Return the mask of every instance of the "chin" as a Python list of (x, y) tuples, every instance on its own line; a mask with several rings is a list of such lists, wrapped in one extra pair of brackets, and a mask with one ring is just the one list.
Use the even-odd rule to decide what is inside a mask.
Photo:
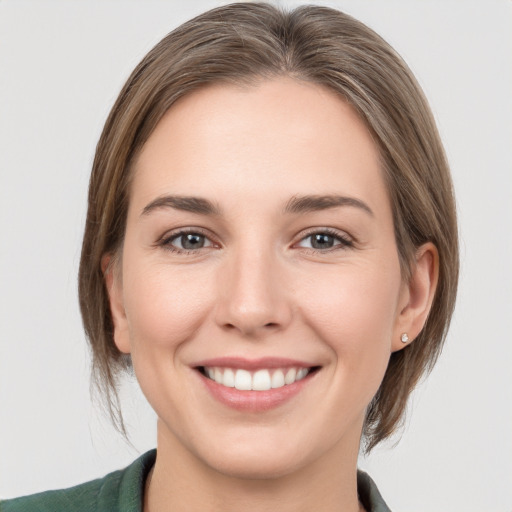
[(299, 448), (307, 443), (298, 436), (290, 436), (290, 432), (266, 425), (252, 426), (245, 425), (237, 428), (232, 427), (222, 433), (222, 429), (214, 428), (197, 432), (197, 436), (187, 439), (178, 434), (174, 439), (172, 450), (177, 456), (177, 451), (181, 452), (182, 459), (188, 459), (198, 469), (202, 467), (208, 471), (212, 471), (222, 476), (247, 480), (261, 480), (276, 479), (293, 473), (308, 463), (313, 454)]
[(234, 453), (230, 455), (223, 454), (222, 456), (212, 458), (206, 461), (211, 469), (227, 477), (245, 480), (269, 480), (281, 478), (293, 473), (305, 464), (305, 461), (297, 460), (298, 453), (290, 454), (282, 454), (277, 457), (275, 451), (269, 454), (263, 453), (257, 449), (250, 453)]

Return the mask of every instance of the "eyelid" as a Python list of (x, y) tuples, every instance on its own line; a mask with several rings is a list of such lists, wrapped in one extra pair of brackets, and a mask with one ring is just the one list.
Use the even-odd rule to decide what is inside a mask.
[(322, 227), (314, 227), (301, 232), (297, 237), (299, 239), (292, 245), (296, 246), (305, 239), (316, 234), (327, 234), (340, 241), (340, 243), (331, 248), (325, 249), (324, 250), (305, 247), (300, 247), (303, 249), (310, 250), (316, 252), (327, 252), (338, 249), (349, 249), (353, 247), (355, 242), (354, 238), (346, 232), (334, 228)]
[[(162, 248), (171, 252), (180, 253), (197, 253), (204, 249), (218, 248), (220, 245), (215, 239), (211, 232), (203, 228), (192, 226), (185, 227), (177, 228), (166, 232), (158, 238), (154, 245)], [(211, 244), (211, 246), (194, 249), (182, 249), (172, 246), (171, 242), (180, 237), (189, 234), (197, 234), (203, 236), (209, 240)]]
[[(204, 249), (219, 248), (220, 244), (216, 240), (216, 238), (210, 231), (200, 227), (192, 226), (187, 226), (173, 229), (166, 232), (156, 240), (155, 245), (171, 252), (180, 253), (198, 253)], [(354, 238), (345, 231), (328, 227), (315, 227), (304, 230), (297, 235), (296, 240), (292, 245), (292, 247), (323, 253), (339, 249), (349, 249), (354, 247)], [(198, 234), (208, 239), (211, 245), (195, 249), (182, 249), (170, 245), (172, 241), (186, 234)], [(304, 247), (300, 247), (298, 244), (314, 234), (326, 234), (331, 236), (340, 242), (331, 248), (323, 249), (319, 249)]]

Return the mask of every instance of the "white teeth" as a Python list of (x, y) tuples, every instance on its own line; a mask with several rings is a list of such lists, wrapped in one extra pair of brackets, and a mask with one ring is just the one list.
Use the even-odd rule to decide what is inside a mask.
[(251, 385), (252, 390), (256, 390), (260, 391), (267, 390), (271, 389), (271, 379), (269, 371), (264, 369), (259, 371), (255, 372), (252, 378), (252, 387)]
[(214, 373), (214, 379), (217, 383), (222, 384), (223, 382), (223, 373), (221, 369), (219, 368), (215, 368)]
[(204, 367), (205, 373), (209, 378), (222, 385), (244, 391), (250, 390), (263, 391), (280, 388), (303, 379), (308, 375), (310, 370), (307, 368), (299, 368), (277, 369), (273, 370), (265, 369), (258, 370), (252, 373), (247, 370), (217, 367)]
[(290, 368), (287, 372), (285, 378), (284, 377), (285, 384), (290, 384), (294, 382), (296, 378), (296, 373), (297, 373), (295, 368)]
[(301, 380), (308, 374), (308, 370), (305, 368), (300, 368), (302, 369), (298, 370), (296, 377), (296, 381)]
[(282, 370), (276, 370), (273, 374), (272, 376), (271, 387), (275, 389), (275, 388), (279, 388), (284, 386), (285, 385), (285, 381), (284, 374)]
[(222, 384), (227, 387), (235, 387), (235, 376), (234, 371), (228, 368), (224, 370), (224, 373), (223, 380)]
[(235, 388), (239, 390), (252, 390), (252, 378), (250, 372), (242, 369), (238, 369), (235, 374)]

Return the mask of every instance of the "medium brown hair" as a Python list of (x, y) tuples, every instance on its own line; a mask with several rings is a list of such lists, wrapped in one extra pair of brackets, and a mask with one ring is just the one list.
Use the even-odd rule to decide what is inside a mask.
[(449, 169), (435, 123), (422, 91), (406, 64), (382, 38), (362, 23), (339, 11), (319, 6), (304, 6), (288, 12), (264, 3), (238, 3), (210, 10), (173, 30), (150, 51), (132, 73), (115, 102), (98, 143), (90, 181), (88, 209), (79, 273), (79, 297), (85, 331), (92, 349), (94, 376), (114, 423), (124, 432), (117, 392), (118, 375), (131, 364), (116, 347), (113, 340), (113, 326), (101, 262), (105, 254), (118, 255), (122, 249), (128, 206), (131, 165), (160, 120), (177, 99), (201, 87), (214, 83), (252, 84), (264, 79), (287, 76), (327, 87), (353, 106), (369, 129), (379, 151), (393, 212), (395, 234), (403, 278), (408, 280), (417, 247), (431, 241), (438, 250), (440, 263), (438, 286), (426, 324), (414, 343), (392, 354), (382, 384), (368, 408), (363, 432), (368, 450), (394, 432), (402, 419), (409, 394), (424, 374), (431, 370), (440, 352), (454, 308), (459, 266), (455, 205)]

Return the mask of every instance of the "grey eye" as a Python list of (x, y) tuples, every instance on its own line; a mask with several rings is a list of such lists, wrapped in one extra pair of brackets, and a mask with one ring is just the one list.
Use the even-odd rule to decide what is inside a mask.
[(353, 247), (353, 242), (349, 239), (345, 238), (342, 234), (338, 235), (327, 232), (318, 231), (318, 232), (307, 235), (299, 242), (298, 246), (301, 247), (317, 250), (327, 250), (335, 248)]
[(212, 244), (210, 240), (205, 236), (199, 233), (181, 233), (171, 240), (171, 245), (179, 249), (186, 250), (193, 250), (211, 246)]
[(335, 244), (336, 239), (332, 235), (325, 233), (316, 233), (309, 236), (310, 240), (311, 247), (315, 249), (327, 249), (332, 248)]

